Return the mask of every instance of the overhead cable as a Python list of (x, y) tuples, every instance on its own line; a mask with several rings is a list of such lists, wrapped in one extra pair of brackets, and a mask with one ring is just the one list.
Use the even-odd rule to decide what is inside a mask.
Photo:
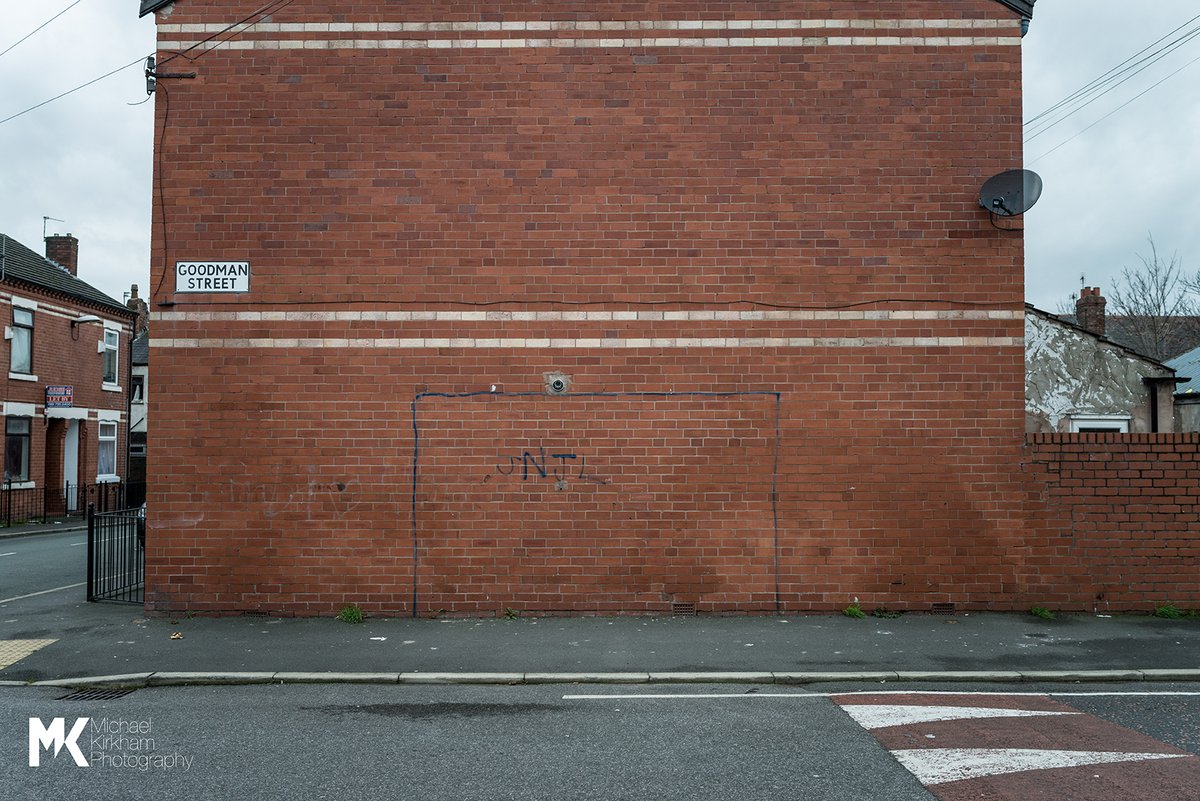
[(1120, 70), (1146, 52), (1189, 25), (1200, 20), (1200, 15), (1197, 15), (1142, 49), (1091, 82), (1032, 118), (1026, 121), (1025, 125), (1030, 126), (1047, 116), (1053, 113), (1063, 106), (1086, 94), (1109, 80)]
[(1070, 108), (1070, 110), (1051, 120), (1044, 119), (1040, 122), (1031, 124), (1038, 130), (1030, 131), (1028, 122), (1025, 139), (1029, 142), (1065, 121), (1106, 95), (1189, 43), (1200, 38), (1200, 26), (1196, 26), (1180, 37), (1146, 57), (1113, 74), (1106, 81), (1097, 84), (1088, 92), (1080, 93), (1070, 102), (1065, 105), (1059, 104), (1060, 111)]
[(131, 62), (49, 99), (41, 102), (22, 111), (0, 120), (0, 125), (4, 124), (51, 103), (118, 73), (135, 65), (142, 64), (147, 56), (140, 56)]
[(1050, 150), (1043, 153), (1028, 163), (1031, 164), (1049, 155), (1084, 133), (1120, 111), (1171, 78), (1200, 61), (1199, 56), (1158, 81), (1140, 93), (1108, 113)]
[(76, 0), (72, 4), (64, 9), (4, 50), (0, 52), (0, 57), (2, 57), (22, 43), (47, 26), (79, 4), (83, 0)]

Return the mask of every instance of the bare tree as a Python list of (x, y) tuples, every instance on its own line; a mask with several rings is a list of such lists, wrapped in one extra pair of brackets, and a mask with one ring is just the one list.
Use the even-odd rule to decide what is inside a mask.
[[(1124, 266), (1120, 277), (1106, 292), (1107, 337), (1159, 361), (1170, 359), (1200, 345), (1200, 270), (1193, 277), (1185, 274), (1182, 260), (1176, 252), (1166, 259), (1158, 253), (1154, 239), (1151, 235), (1148, 239), (1150, 250), (1149, 256), (1137, 255), (1140, 265), (1134, 267)], [(1057, 314), (1074, 317), (1076, 311), (1076, 298), (1072, 297), (1058, 304)]]
[(1200, 273), (1190, 279), (1184, 272), (1183, 263), (1177, 252), (1165, 259), (1159, 253), (1152, 235), (1148, 239), (1150, 250), (1149, 256), (1137, 255), (1141, 266), (1124, 268), (1120, 279), (1112, 288), (1107, 308), (1112, 329), (1108, 335), (1144, 354), (1160, 361), (1175, 357), (1197, 345), (1200, 338), (1200, 304), (1193, 290), (1200, 281)]

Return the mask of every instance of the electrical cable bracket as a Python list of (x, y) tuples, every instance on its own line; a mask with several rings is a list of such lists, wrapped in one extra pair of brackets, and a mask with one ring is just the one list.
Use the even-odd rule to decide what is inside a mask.
[(146, 88), (147, 95), (154, 95), (158, 80), (163, 79), (193, 79), (197, 77), (195, 72), (189, 73), (160, 73), (156, 71), (156, 57), (152, 55), (147, 57), (145, 66)]

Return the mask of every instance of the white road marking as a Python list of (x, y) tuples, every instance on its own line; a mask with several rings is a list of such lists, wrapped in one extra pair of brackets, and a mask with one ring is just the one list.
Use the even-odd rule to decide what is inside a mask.
[(1108, 696), (1113, 697), (1163, 696), (1200, 696), (1200, 692), (1188, 691), (1155, 691), (1127, 692), (1110, 691), (1106, 692), (1068, 692), (1050, 693), (1049, 695), (1065, 697), (1091, 697), (1095, 696), (1104, 697)]
[(898, 750), (892, 752), (893, 756), (925, 786), (1026, 771), (1148, 760), (1179, 758), (1187, 755), (1153, 753), (1099, 752), (1058, 750), (987, 748), (935, 748)]
[(9, 552), (7, 553), (0, 553), (0, 557), (5, 557), (12, 556), (17, 554), (17, 552)]
[(692, 699), (775, 698), (829, 698), (832, 694), (808, 693), (755, 693), (723, 694), (615, 694), (611, 695), (595, 694), (565, 695), (561, 697), (565, 700), (599, 700), (674, 699), (688, 700)]
[(961, 707), (945, 706), (846, 704), (842, 708), (857, 722), (868, 730), (887, 727), (924, 723), (972, 719), (1074, 715), (1081, 714), (1077, 712), (1044, 711), (987, 707)]
[(51, 589), (4, 599), (0, 599), (0, 604), (5, 604), (10, 602), (29, 598), (66, 590), (85, 586), (86, 582), (74, 584)]
[(1130, 691), (1064, 692), (993, 692), (902, 690), (867, 690), (859, 691), (791, 693), (708, 693), (699, 694), (673, 693), (656, 694), (652, 693), (634, 694), (575, 694), (562, 696), (562, 700), (585, 700), (670, 699), (685, 700), (694, 699), (819, 698), (898, 695), (989, 697), (1033, 697), (1040, 698), (1063, 697), (1140, 697), (1144, 696), (1181, 697), (1200, 696), (1200, 691)]
[(86, 542), (80, 542), (76, 543), (73, 543), (69, 544), (69, 547), (74, 547), (83, 546), (87, 544)]

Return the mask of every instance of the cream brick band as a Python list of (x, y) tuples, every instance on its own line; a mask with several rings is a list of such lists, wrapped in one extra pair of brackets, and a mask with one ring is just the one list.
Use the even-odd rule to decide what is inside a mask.
[[(519, 49), (524, 48), (563, 49), (686, 48), (714, 48), (747, 47), (761, 48), (814, 47), (900, 47), (961, 47), (1020, 46), (1021, 37), (864, 37), (671, 37), (649, 38), (554, 38), (440, 39), (312, 39), (253, 40), (237, 39), (213, 42), (207, 49), (222, 49), (238, 51), (263, 50), (385, 50), (408, 49)], [(158, 50), (166, 52), (180, 51), (196, 47), (199, 41), (165, 40), (158, 43)]]
[(582, 311), (379, 311), (232, 311), (228, 312), (176, 311), (151, 313), (151, 321), (174, 322), (198, 321), (233, 322), (308, 321), (333, 322), (378, 321), (383, 322), (491, 322), (496, 321), (541, 322), (581, 321), (586, 322), (629, 321), (869, 321), (949, 320), (1024, 320), (1024, 310), (983, 309), (975, 310), (709, 310), (659, 311), (644, 310)]
[[(772, 47), (1017, 46), (1022, 42), (1016, 20), (976, 19), (870, 19), (848, 20), (826, 19), (769, 19), (765, 20), (668, 20), (570, 21), (550, 20), (471, 22), (327, 22), (285, 23), (261, 22), (230, 30), (228, 38), (203, 45), (199, 40), (167, 39), (171, 36), (224, 34), (226, 27), (218, 23), (199, 24), (159, 24), (159, 50), (176, 51), (199, 46), (237, 50), (356, 49), (613, 48), (674, 47)], [(415, 37), (400, 39), (346, 37), (339, 34), (490, 34), (497, 38)], [(856, 35), (816, 36), (761, 36), (761, 31), (852, 31)], [(673, 37), (604, 37), (606, 32), (674, 31)], [(876, 32), (917, 31), (969, 32), (973, 35), (943, 36), (880, 35)], [(514, 32), (566, 32), (582, 34), (577, 37), (506, 37), (501, 34)], [(248, 34), (300, 34), (300, 38), (241, 38)], [(1010, 36), (977, 36), (976, 31), (1012, 31)], [(712, 36), (733, 31), (737, 36)]]
[(716, 337), (634, 338), (175, 338), (151, 338), (151, 348), (158, 349), (381, 349), (399, 350), (452, 349), (561, 349), (716, 348), (892, 348), (921, 347), (935, 348), (978, 347), (995, 348), (1024, 346), (1024, 337)]
[[(447, 22), (329, 22), (283, 23), (261, 22), (232, 30), (238, 33), (384, 33), (554, 31), (594, 32), (648, 30), (724, 31), (735, 30), (845, 30), (850, 29), (877, 30), (948, 29), (955, 30), (1020, 29), (1017, 20), (976, 19), (757, 19), (753, 20), (702, 20), (572, 21), (562, 20)], [(157, 29), (159, 34), (211, 34), (224, 32), (229, 26), (218, 23), (194, 24), (161, 23)]]

